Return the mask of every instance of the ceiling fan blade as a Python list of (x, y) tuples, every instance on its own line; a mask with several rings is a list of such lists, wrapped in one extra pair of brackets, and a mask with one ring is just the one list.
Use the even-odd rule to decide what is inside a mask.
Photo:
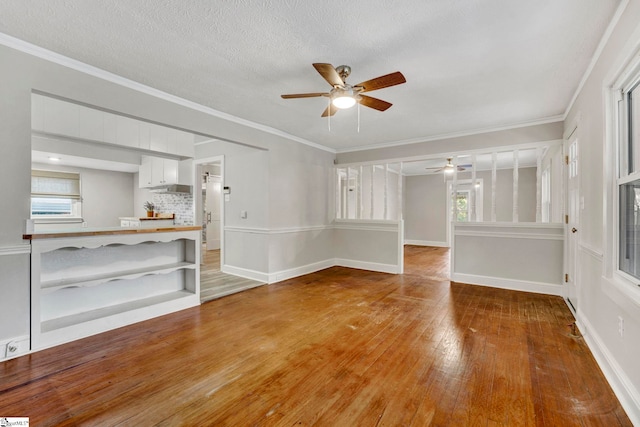
[(401, 72), (395, 72), (390, 74), (389, 74), (372, 79), (358, 84), (353, 87), (361, 87), (364, 89), (360, 92), (367, 92), (384, 88), (404, 83), (407, 81)]
[(342, 87), (344, 84), (343, 80), (332, 65), (327, 63), (314, 63), (313, 66), (318, 72), (330, 85), (334, 87), (339, 86), (337, 87)]
[(391, 103), (372, 97), (365, 95), (360, 95), (359, 104), (381, 111), (385, 111), (393, 105)]
[(324, 96), (329, 96), (329, 93), (303, 93), (301, 94), (285, 94), (280, 96), (284, 99), (303, 98), (317, 97)]
[(321, 116), (322, 117), (326, 117), (330, 115), (333, 116), (338, 110), (339, 109), (332, 104), (329, 104), (329, 105), (324, 111)]

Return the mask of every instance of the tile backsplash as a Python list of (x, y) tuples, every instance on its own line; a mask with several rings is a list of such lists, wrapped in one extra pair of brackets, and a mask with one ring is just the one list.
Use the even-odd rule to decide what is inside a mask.
[(193, 195), (184, 193), (176, 194), (154, 193), (153, 196), (153, 202), (156, 208), (156, 212), (163, 213), (175, 213), (175, 225), (194, 225), (194, 200)]

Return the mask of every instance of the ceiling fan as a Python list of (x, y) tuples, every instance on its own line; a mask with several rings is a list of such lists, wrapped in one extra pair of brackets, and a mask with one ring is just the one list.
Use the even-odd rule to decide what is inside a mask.
[[(447, 162), (444, 166), (440, 167), (436, 167), (424, 168), (427, 170), (433, 170), (433, 173), (437, 173), (443, 171), (445, 172), (443, 173), (453, 173), (454, 169), (454, 165), (452, 163), (452, 158), (447, 158)], [(472, 166), (471, 164), (465, 164), (463, 165), (457, 165), (457, 170), (460, 172), (467, 170), (465, 169)]]
[(320, 97), (329, 97), (331, 101), (321, 116), (325, 117), (334, 115), (338, 109), (344, 109), (349, 108), (358, 103), (361, 105), (381, 111), (386, 110), (393, 105), (388, 102), (362, 94), (364, 93), (404, 83), (407, 81), (401, 72), (396, 72), (382, 76), (353, 85), (346, 83), (346, 78), (351, 74), (351, 67), (346, 65), (341, 65), (335, 68), (331, 64), (325, 63), (314, 63), (313, 66), (318, 72), (332, 87), (331, 91), (324, 93), (313, 93), (291, 94), (281, 95), (283, 99)]

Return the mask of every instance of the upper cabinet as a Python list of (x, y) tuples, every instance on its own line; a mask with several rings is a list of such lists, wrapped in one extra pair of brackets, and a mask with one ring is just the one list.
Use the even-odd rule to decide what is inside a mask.
[(193, 169), (191, 160), (186, 160), (180, 161), (172, 159), (161, 158), (149, 156), (143, 156), (139, 170), (139, 188), (151, 188), (160, 186), (164, 186), (176, 184), (193, 185)]
[(167, 127), (119, 115), (40, 95), (32, 94), (32, 130), (40, 132), (118, 145), (139, 150), (170, 154), (191, 159), (194, 155), (194, 134)]

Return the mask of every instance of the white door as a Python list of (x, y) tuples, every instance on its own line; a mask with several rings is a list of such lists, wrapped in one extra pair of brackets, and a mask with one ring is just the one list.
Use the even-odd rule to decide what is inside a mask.
[(579, 175), (579, 154), (577, 134), (577, 128), (565, 142), (565, 154), (567, 174), (567, 208), (566, 213), (569, 219), (566, 221), (566, 273), (565, 278), (566, 292), (564, 293), (569, 303), (575, 312), (578, 306), (577, 271), (577, 263), (580, 210)]
[(206, 203), (205, 212), (206, 234), (206, 249), (211, 250), (220, 249), (220, 232), (221, 191), (221, 178), (219, 177), (209, 175), (207, 177), (206, 188)]

